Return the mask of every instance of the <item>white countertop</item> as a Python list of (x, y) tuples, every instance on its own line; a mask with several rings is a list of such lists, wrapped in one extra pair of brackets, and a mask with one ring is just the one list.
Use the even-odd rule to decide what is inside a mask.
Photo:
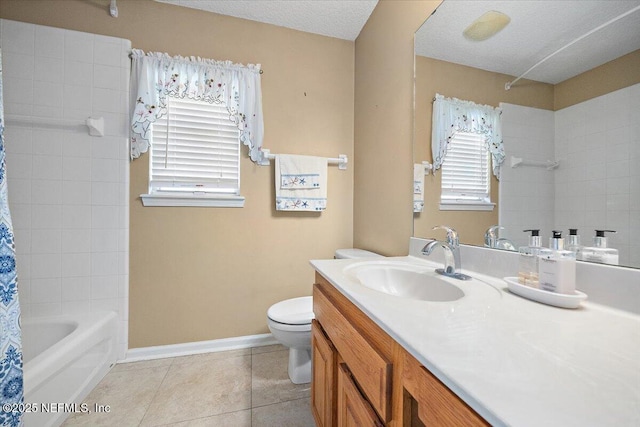
[[(420, 301), (392, 296), (366, 288), (342, 270), (348, 265), (365, 261), (361, 259), (345, 260), (311, 260), (314, 268), (470, 406), (493, 425), (534, 426), (640, 426), (640, 316), (586, 301), (577, 309), (562, 309), (527, 300), (509, 292), (506, 284), (502, 279), (462, 270), (485, 283), (454, 281), (465, 293), (465, 297), (453, 302)], [(420, 263), (435, 267), (443, 266), (415, 257), (409, 256), (384, 259)]]

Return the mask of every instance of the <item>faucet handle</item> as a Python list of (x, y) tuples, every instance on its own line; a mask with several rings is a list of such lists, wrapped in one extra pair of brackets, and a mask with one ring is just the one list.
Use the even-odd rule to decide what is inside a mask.
[(437, 225), (432, 228), (432, 230), (441, 229), (445, 230), (447, 234), (447, 242), (451, 245), (456, 247), (459, 246), (459, 241), (458, 234), (455, 229), (454, 229), (450, 227), (441, 225)]
[(495, 225), (490, 227), (486, 230), (484, 238), (485, 240), (485, 246), (492, 248), (495, 247), (496, 242), (498, 238), (498, 230), (504, 229), (504, 227), (497, 225)]
[(489, 227), (486, 232), (487, 235), (491, 235), (492, 236), (497, 237), (497, 235), (496, 231), (504, 229), (504, 227), (503, 226), (495, 225), (490, 227)]

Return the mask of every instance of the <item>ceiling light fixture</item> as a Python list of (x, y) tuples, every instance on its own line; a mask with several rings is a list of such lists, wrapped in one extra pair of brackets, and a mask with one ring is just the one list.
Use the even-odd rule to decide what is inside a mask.
[(510, 21), (510, 17), (503, 13), (496, 11), (488, 11), (478, 18), (466, 28), (463, 32), (464, 35), (467, 39), (475, 41), (482, 41), (491, 37), (503, 29)]

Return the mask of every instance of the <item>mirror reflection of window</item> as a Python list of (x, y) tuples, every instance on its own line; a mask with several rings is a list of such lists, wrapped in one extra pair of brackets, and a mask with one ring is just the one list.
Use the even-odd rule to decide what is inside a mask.
[(474, 133), (456, 132), (449, 142), (449, 148), (442, 164), (441, 205), (452, 204), (486, 204), (491, 203), (490, 196), (490, 163), (489, 154), (483, 136)]

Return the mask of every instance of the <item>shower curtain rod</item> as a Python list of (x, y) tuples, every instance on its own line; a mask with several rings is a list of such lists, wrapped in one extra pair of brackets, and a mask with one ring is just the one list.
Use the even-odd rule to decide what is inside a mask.
[(514, 84), (534, 69), (552, 57), (579, 41), (598, 31), (615, 22), (635, 12), (636, 11), (640, 10), (640, 6), (636, 6), (636, 7), (606, 22), (569, 43), (547, 56), (535, 64), (515, 79), (505, 84), (505, 90), (509, 91), (513, 84)]

